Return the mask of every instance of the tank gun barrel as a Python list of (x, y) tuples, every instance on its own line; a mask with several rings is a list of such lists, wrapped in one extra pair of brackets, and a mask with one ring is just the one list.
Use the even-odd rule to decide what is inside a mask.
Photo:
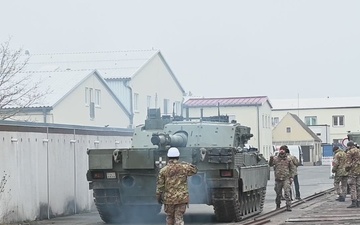
[(151, 138), (151, 140), (152, 144), (160, 146), (163, 146), (168, 145), (172, 147), (185, 147), (187, 144), (188, 139), (187, 134), (183, 132), (178, 132), (180, 133), (170, 134), (160, 134), (154, 133)]

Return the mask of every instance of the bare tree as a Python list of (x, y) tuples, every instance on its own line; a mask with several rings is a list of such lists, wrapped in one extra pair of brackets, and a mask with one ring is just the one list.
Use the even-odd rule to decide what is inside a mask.
[(41, 81), (32, 80), (32, 73), (23, 71), (28, 62), (29, 58), (21, 48), (14, 50), (10, 48), (10, 39), (0, 44), (0, 120), (5, 120), (19, 113), (24, 109), (35, 105), (39, 103), (46, 93), (40, 90), (40, 85)]

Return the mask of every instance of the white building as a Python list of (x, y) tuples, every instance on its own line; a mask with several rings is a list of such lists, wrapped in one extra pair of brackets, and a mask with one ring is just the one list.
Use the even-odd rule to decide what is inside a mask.
[(315, 125), (329, 125), (330, 143), (340, 143), (346, 136), (349, 131), (360, 131), (360, 97), (349, 97), (345, 98), (323, 98), (301, 99), (275, 99), (271, 101), (273, 106), (272, 113), (272, 125), (274, 126), (288, 113), (296, 114), (305, 124), (310, 126)]
[(205, 117), (218, 115), (218, 111), (222, 115), (228, 115), (231, 120), (235, 120), (242, 125), (247, 126), (251, 128), (251, 132), (254, 136), (250, 139), (249, 144), (259, 149), (262, 154), (267, 158), (269, 157), (272, 151), (272, 140), (271, 113), (272, 106), (266, 96), (258, 96), (254, 97), (241, 97), (219, 98), (191, 98), (184, 102), (184, 115), (191, 117), (199, 117), (203, 116)]
[[(181, 105), (185, 92), (159, 50), (133, 50), (131, 51), (86, 52), (80, 53), (62, 53), (40, 54), (30, 55), (30, 60), (25, 71), (45, 72), (84, 71), (89, 73), (95, 69), (99, 75), (103, 77), (107, 84), (124, 107), (127, 115), (124, 116), (109, 108), (102, 108), (103, 111), (108, 110), (111, 118), (116, 118), (121, 119), (127, 122), (129, 114), (130, 120), (125, 127), (132, 127), (145, 122), (148, 107), (156, 107), (160, 108), (163, 114), (169, 114), (173, 112), (173, 105), (175, 114), (181, 115)], [(82, 92), (78, 93), (82, 96), (82, 103), (85, 98), (91, 99), (97, 96), (96, 90), (89, 86), (84, 86)], [(108, 96), (101, 96), (103, 102)], [(71, 112), (65, 117), (72, 117)], [(81, 125), (95, 125), (91, 123)], [(112, 127), (115, 123), (108, 123)], [(71, 111), (71, 108), (66, 109)]]
[[(48, 93), (39, 102), (31, 107), (23, 109), (10, 119), (12, 120), (34, 122), (48, 123), (67, 124), (90, 126), (98, 126), (103, 127), (108, 126), (126, 128), (131, 122), (131, 116), (124, 106), (115, 95), (105, 81), (96, 70), (90, 72), (79, 70), (77, 71), (71, 70), (60, 71), (38, 72), (31, 73), (31, 78), (33, 82), (40, 82), (39, 88), (39, 92), (43, 92)], [(8, 108), (1, 111), (10, 111), (14, 108)]]

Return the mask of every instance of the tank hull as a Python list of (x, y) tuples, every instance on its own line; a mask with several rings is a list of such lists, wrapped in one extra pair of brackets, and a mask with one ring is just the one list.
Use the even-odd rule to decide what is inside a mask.
[(94, 191), (94, 201), (102, 219), (107, 223), (122, 220), (134, 210), (147, 212), (153, 215), (160, 212), (161, 206), (156, 199), (156, 185), (158, 173), (167, 163), (167, 150), (171, 147), (177, 147), (180, 153), (180, 160), (195, 165), (198, 169), (198, 173), (188, 178), (188, 186), (190, 198), (189, 204), (205, 204), (213, 206), (216, 217), (219, 222), (236, 222), (262, 212), (265, 197), (267, 182), (270, 176), (270, 170), (267, 162), (256, 148), (245, 148), (245, 144), (252, 136), (250, 128), (236, 123), (228, 123), (215, 118), (217, 122), (209, 121), (172, 121), (168, 119), (164, 121), (157, 117), (160, 111), (156, 111), (150, 119), (146, 121), (144, 126), (137, 127), (134, 132), (131, 148), (121, 149), (89, 149), (89, 170), (87, 176), (89, 183), (89, 188)]

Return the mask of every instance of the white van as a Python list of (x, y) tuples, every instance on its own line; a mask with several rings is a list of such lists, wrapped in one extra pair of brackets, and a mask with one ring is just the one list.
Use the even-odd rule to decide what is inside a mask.
[[(300, 165), (303, 165), (303, 154), (302, 149), (300, 145), (287, 145), (287, 146), (289, 150), (290, 154), (296, 156), (296, 157), (299, 161)], [(274, 146), (274, 155), (277, 156), (279, 151), (279, 148), (282, 146)]]

